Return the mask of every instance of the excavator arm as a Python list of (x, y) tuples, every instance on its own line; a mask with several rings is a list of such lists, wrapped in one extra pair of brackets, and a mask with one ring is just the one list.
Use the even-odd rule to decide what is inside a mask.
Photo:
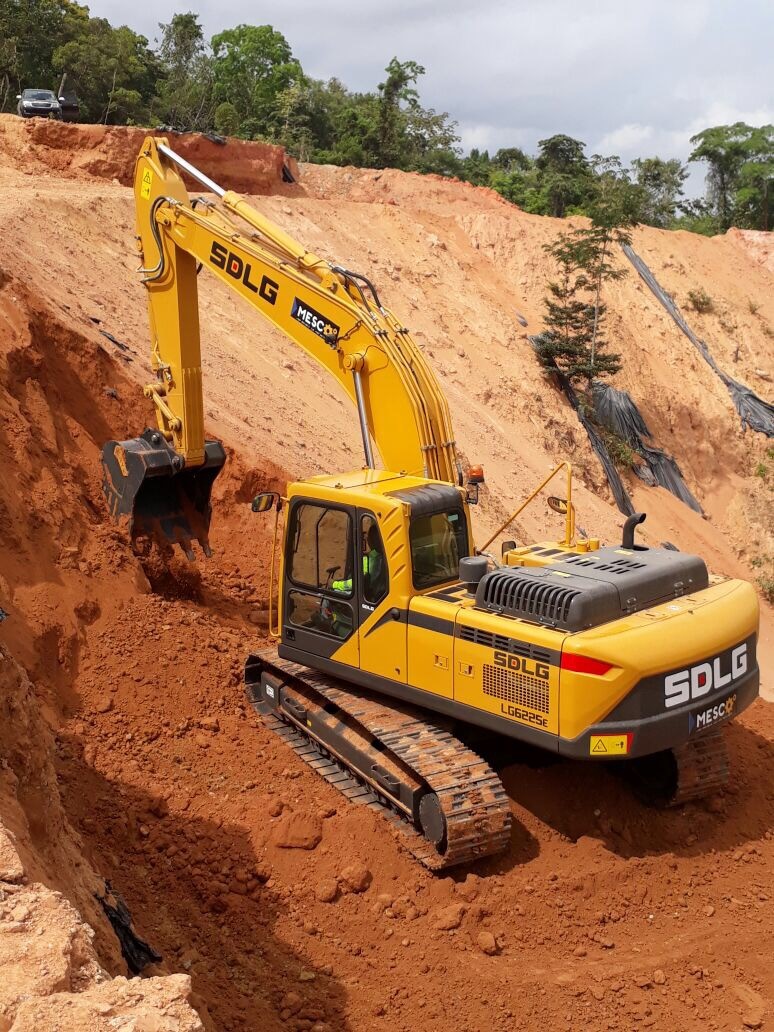
[[(451, 483), (462, 483), (447, 401), (433, 373), (407, 329), (381, 303), (375, 287), (365, 278), (328, 262), (304, 248), (234, 192), (223, 190), (170, 149), (166, 140), (147, 137), (137, 160), (134, 183), (141, 272), (148, 295), (154, 380), (144, 388), (155, 407), (157, 428), (132, 441), (108, 442), (103, 451), (104, 491), (113, 515), (128, 518), (133, 542), (144, 539), (167, 545), (179, 543), (189, 555), (194, 537), (208, 553), (209, 500), (212, 484), (226, 458), (219, 442), (205, 440), (197, 280), (201, 267), (211, 271), (304, 350), (341, 384), (358, 409), (367, 466), (375, 467), (374, 444), (384, 468)], [(216, 198), (190, 200), (180, 172), (185, 171)]]

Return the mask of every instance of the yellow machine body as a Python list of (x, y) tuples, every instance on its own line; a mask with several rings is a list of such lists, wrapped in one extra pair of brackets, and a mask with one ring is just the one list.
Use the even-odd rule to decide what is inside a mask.
[[(757, 695), (759, 677), (754, 649), (758, 623), (758, 598), (749, 584), (738, 580), (720, 581), (703, 589), (576, 633), (486, 611), (477, 607), (475, 594), (455, 576), (422, 590), (415, 587), (411, 537), (412, 507), (405, 499), (415, 492), (434, 490), (465, 519), (468, 555), (474, 554), (466, 492), (448, 485), (377, 470), (361, 470), (337, 477), (319, 477), (289, 485), (286, 533), (280, 568), (279, 654), (347, 681), (556, 752), (588, 760), (633, 757), (675, 747), (689, 739), (703, 713), (708, 726), (746, 707)], [(390, 577), (376, 606), (363, 597), (362, 577), (354, 576), (347, 596), (294, 576), (294, 513), (305, 504), (346, 514), (350, 529), (348, 562), (357, 574), (365, 547), (358, 523), (373, 519), (379, 528)], [(547, 542), (506, 553), (507, 565), (547, 568), (567, 557), (590, 554), (587, 541), (570, 545)], [(351, 607), (341, 641), (342, 624), (307, 623), (311, 597), (326, 605)], [(677, 675), (690, 670), (703, 667), (709, 657), (710, 679), (696, 685), (687, 707), (670, 705), (686, 680)], [(744, 663), (733, 668), (730, 650), (744, 649)], [(664, 681), (671, 674), (676, 690), (668, 695)], [(327, 556), (342, 558), (329, 542)]]

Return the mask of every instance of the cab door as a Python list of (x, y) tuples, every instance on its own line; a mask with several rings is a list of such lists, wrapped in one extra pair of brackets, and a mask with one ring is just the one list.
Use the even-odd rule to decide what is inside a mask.
[(357, 595), (358, 589), (356, 542), (357, 513), (353, 507), (334, 505), (315, 499), (294, 498), (291, 504), (286, 542), (282, 642), (310, 656), (310, 666), (314, 657), (331, 658), (354, 666), (358, 666), (358, 619)]
[(358, 509), (359, 560), (358, 564), (359, 656), (361, 670), (390, 680), (407, 683), (407, 599), (399, 598), (390, 576), (391, 542), (400, 536), (401, 528), (400, 512), (388, 513), (379, 524), (373, 512), (365, 509)]

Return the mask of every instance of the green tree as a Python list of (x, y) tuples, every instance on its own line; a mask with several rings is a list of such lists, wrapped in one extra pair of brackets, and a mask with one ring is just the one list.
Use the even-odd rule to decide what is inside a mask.
[(215, 102), (212, 59), (197, 15), (189, 12), (174, 14), (170, 22), (159, 26), (162, 33), (158, 54), (162, 75), (158, 82), (158, 100), (155, 109), (160, 120), (179, 130), (209, 130), (213, 124)]
[(698, 198), (684, 201), (680, 206), (681, 214), (676, 220), (673, 227), (708, 236), (716, 235), (718, 229), (716, 215), (713, 205), (705, 198)]
[(536, 161), (536, 166), (539, 173), (539, 188), (545, 209), (543, 213), (562, 218), (570, 207), (580, 206), (585, 198), (589, 183), (590, 175), (589, 163), (584, 152), (585, 144), (564, 134), (558, 134), (538, 142), (540, 151)]
[(89, 20), (87, 8), (67, 0), (0, 0), (0, 93), (3, 110), (14, 110), (16, 105), (16, 94), (29, 87), (57, 89), (58, 83), (52, 62), (54, 52), (83, 31)]
[(324, 164), (364, 166), (374, 166), (377, 161), (378, 142), (377, 137), (377, 98), (375, 93), (355, 93), (350, 91), (336, 78), (326, 81), (309, 80), (305, 94), (307, 107), (305, 112), (312, 141), (311, 161)]
[(635, 159), (632, 164), (637, 185), (642, 188), (643, 193), (640, 219), (643, 223), (660, 228), (669, 228), (677, 215), (683, 193), (683, 185), (688, 176), (688, 171), (677, 158), (666, 160), (656, 157)]
[(470, 152), (461, 162), (461, 175), (464, 180), (476, 186), (486, 186), (490, 185), (493, 167), (488, 151), (480, 151), (474, 147)]
[(311, 91), (308, 82), (294, 82), (276, 96), (276, 109), (279, 125), (279, 129), (276, 135), (276, 141), (300, 160), (309, 161), (312, 152), (313, 142), (310, 121), (310, 113)]
[(541, 173), (534, 159), (527, 155), (517, 146), (498, 150), (493, 159), (490, 177), (490, 186), (508, 200), (530, 213), (545, 214), (547, 209), (547, 200), (541, 189)]
[(406, 114), (405, 141), (405, 167), (410, 170), (445, 175), (458, 175), (461, 169), (458, 146), (459, 138), (456, 132), (456, 124), (450, 120), (448, 113), (435, 111), (417, 104), (409, 104)]
[[(576, 231), (579, 240), (586, 240), (584, 267), (589, 276), (592, 290), (594, 314), (589, 352), (589, 380), (595, 376), (597, 353), (603, 346), (601, 327), (604, 309), (601, 299), (603, 284), (623, 278), (626, 271), (614, 262), (613, 255), (618, 246), (631, 244), (631, 230), (639, 222), (644, 200), (644, 188), (632, 183), (630, 175), (617, 156), (603, 157), (595, 155), (591, 162), (592, 179), (586, 209), (591, 221), (591, 227)], [(604, 364), (604, 356), (599, 356)]]
[(376, 99), (374, 94), (355, 94), (348, 90), (340, 80), (334, 78), (324, 82), (310, 79), (307, 92), (308, 121), (312, 142), (311, 161), (320, 163), (361, 166), (368, 163), (367, 154), (375, 153), (376, 141)]
[(547, 283), (547, 295), (544, 301), (545, 312), (544, 321), (546, 329), (536, 340), (537, 353), (542, 364), (550, 371), (557, 367), (572, 381), (582, 378), (590, 345), (593, 317), (588, 299), (589, 278), (584, 265), (586, 254), (585, 242), (571, 232), (562, 234), (544, 249), (554, 260), (558, 270), (558, 278)]
[(408, 122), (407, 109), (418, 106), (419, 102), (416, 81), (426, 70), (415, 61), (399, 62), (397, 58), (392, 58), (386, 69), (387, 75), (385, 81), (378, 84), (377, 122), (377, 167), (388, 167), (401, 168), (405, 167), (407, 154), (406, 133)]
[(690, 141), (695, 147), (688, 160), (706, 162), (708, 166), (707, 181), (707, 196), (715, 211), (719, 229), (724, 232), (732, 225), (734, 196), (739, 184), (739, 175), (748, 153), (746, 144), (750, 128), (743, 123), (736, 123), (731, 126), (719, 126), (706, 129), (692, 137)]
[[(261, 137), (275, 137), (282, 130), (285, 116), (280, 109), (279, 97), (292, 87), (303, 85), (306, 80), (299, 62), (293, 58), (291, 48), (284, 36), (269, 25), (255, 26), (243, 24), (215, 35), (212, 39), (214, 67), (215, 94), (219, 102), (227, 101), (236, 108), (240, 119), (240, 135), (250, 138)], [(286, 95), (283, 107), (286, 115), (288, 99)]]
[(557, 264), (561, 276), (548, 284), (545, 321), (548, 328), (538, 339), (538, 356), (548, 369), (555, 363), (572, 381), (585, 381), (589, 391), (593, 380), (616, 374), (621, 367), (621, 354), (609, 352), (603, 330), (606, 307), (601, 297), (604, 284), (621, 278), (626, 274), (613, 259), (614, 245), (631, 242), (630, 228), (633, 223), (631, 186), (617, 159), (596, 160), (596, 195), (589, 204), (593, 211), (591, 226), (565, 232), (545, 248)]
[(747, 141), (747, 158), (740, 170), (737, 189), (734, 200), (734, 225), (765, 231), (771, 230), (774, 213), (774, 126), (768, 125), (752, 129)]
[(239, 115), (235, 107), (228, 101), (220, 103), (215, 110), (213, 118), (214, 126), (218, 133), (227, 136), (236, 136), (239, 129)]
[(89, 18), (75, 37), (57, 48), (52, 55), (52, 70), (59, 76), (65, 74), (77, 90), (82, 118), (86, 121), (121, 123), (146, 120), (148, 112), (148, 101), (152, 97), (158, 69), (156, 60), (149, 48), (147, 39), (125, 26), (114, 28), (105, 18)]
[(517, 147), (500, 148), (492, 159), (492, 165), (496, 168), (508, 174), (520, 171), (524, 172), (534, 167), (534, 160), (527, 155), (524, 151)]

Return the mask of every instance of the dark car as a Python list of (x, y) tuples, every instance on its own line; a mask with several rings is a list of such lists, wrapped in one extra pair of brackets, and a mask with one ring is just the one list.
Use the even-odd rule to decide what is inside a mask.
[(51, 117), (59, 119), (62, 117), (61, 107), (57, 97), (51, 90), (37, 89), (25, 89), (21, 95), (17, 95), (17, 113), (22, 117), (32, 117), (36, 116)]

